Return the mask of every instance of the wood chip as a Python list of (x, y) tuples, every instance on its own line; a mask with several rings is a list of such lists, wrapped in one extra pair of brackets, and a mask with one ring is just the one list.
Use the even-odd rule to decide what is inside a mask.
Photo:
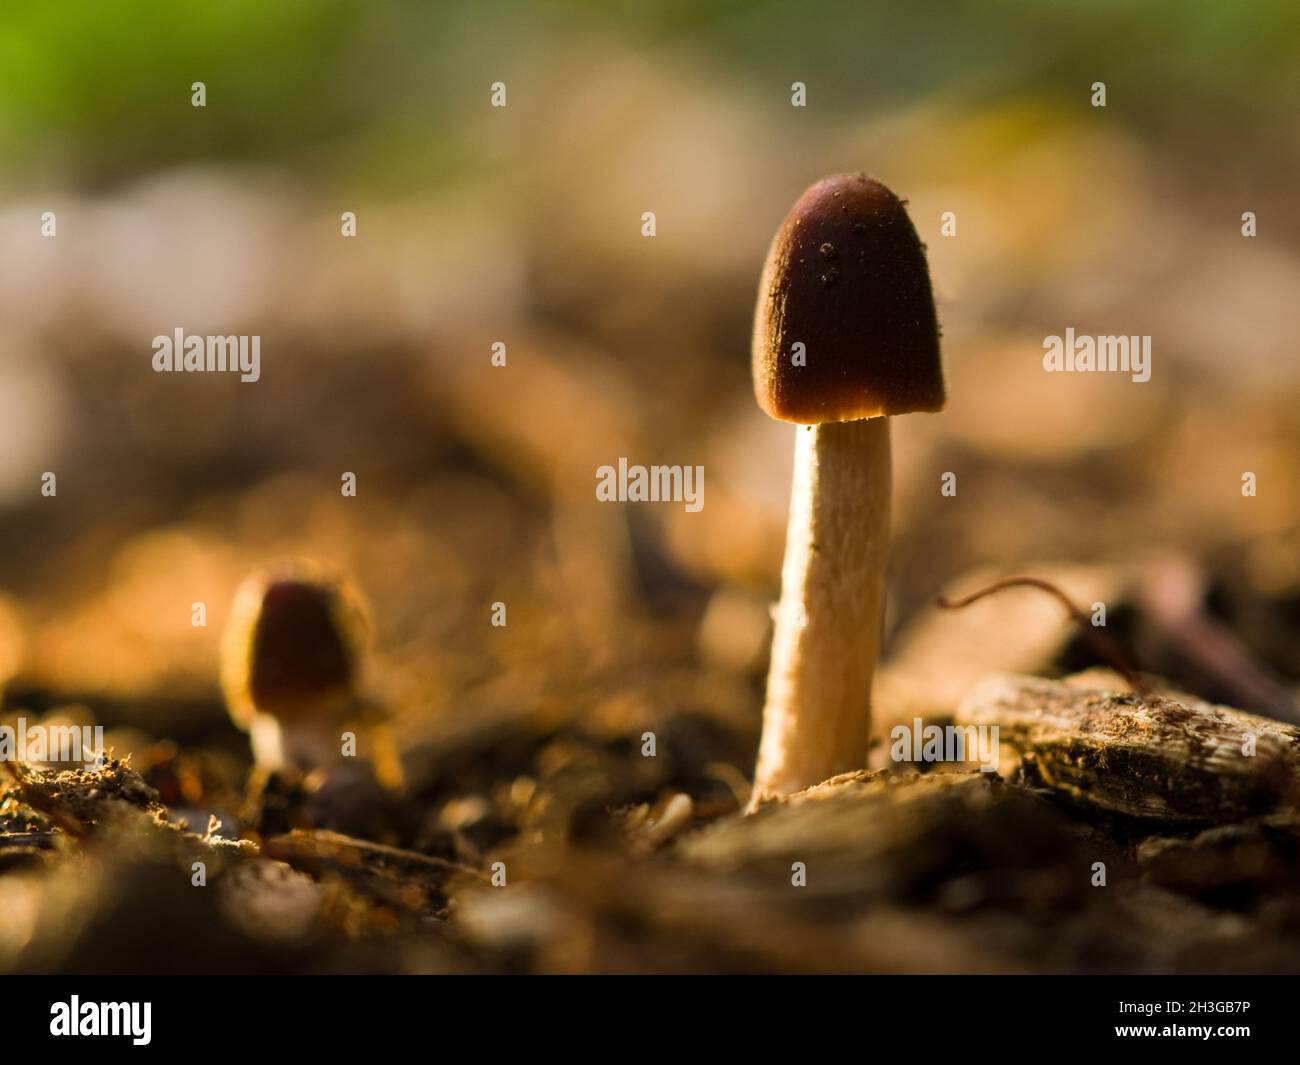
[(1132, 816), (1177, 822), (1224, 823), (1295, 807), (1300, 793), (1300, 728), (1228, 707), (1208, 704), (1187, 696), (1140, 695), (1027, 676), (996, 675), (983, 680), (957, 708), (958, 725), (997, 726), (1000, 741), (1021, 753), (1027, 782), (1048, 788), (1085, 805)]

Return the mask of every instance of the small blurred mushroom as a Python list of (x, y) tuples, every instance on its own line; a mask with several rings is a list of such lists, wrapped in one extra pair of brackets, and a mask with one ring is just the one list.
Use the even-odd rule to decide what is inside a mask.
[(365, 733), (374, 743), (375, 768), (382, 780), (390, 752), (373, 706), (363, 697), (361, 681), (370, 628), (366, 608), (358, 590), (341, 576), (318, 564), (297, 560), (278, 563), (247, 578), (237, 591), (221, 648), (221, 681), (231, 718), (250, 735), (255, 760), (260, 769), (275, 770), (293, 766), (304, 770), (337, 766), (347, 754), (345, 729), (365, 726)]

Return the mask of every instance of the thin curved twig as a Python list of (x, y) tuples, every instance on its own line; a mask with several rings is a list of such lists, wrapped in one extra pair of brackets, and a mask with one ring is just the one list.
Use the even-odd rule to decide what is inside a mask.
[(1150, 687), (1116, 642), (1098, 630), (1087, 615), (1059, 587), (1044, 579), (1025, 576), (1015, 576), (1001, 579), (971, 594), (955, 600), (942, 596), (937, 597), (936, 604), (945, 609), (961, 609), (981, 599), (1011, 587), (1032, 587), (1048, 593), (1062, 604), (1084, 638), (1098, 655), (1126, 679), (1135, 692), (1144, 696), (1150, 694)]

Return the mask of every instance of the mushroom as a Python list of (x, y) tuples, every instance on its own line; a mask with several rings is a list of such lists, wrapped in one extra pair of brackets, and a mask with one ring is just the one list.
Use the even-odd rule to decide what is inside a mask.
[(870, 690), (881, 635), (889, 528), (890, 476), (889, 415), (941, 410), (945, 402), (936, 317), (924, 250), (900, 200), (884, 185), (862, 174), (830, 176), (809, 188), (792, 208), (772, 242), (759, 286), (752, 353), (755, 394), (761, 408), (772, 418), (798, 423), (790, 514), (757, 766), (750, 807), (865, 765), (870, 731)]
[(221, 647), (221, 681), (230, 714), (235, 723), (249, 733), (257, 766), (271, 771), (292, 765), (303, 769), (336, 764), (341, 758), (341, 733), (347, 721), (362, 710), (358, 694), (361, 668), (369, 630), (365, 609), (358, 592), (340, 577), (313, 563), (294, 561), (280, 563), (246, 578), (237, 591)]

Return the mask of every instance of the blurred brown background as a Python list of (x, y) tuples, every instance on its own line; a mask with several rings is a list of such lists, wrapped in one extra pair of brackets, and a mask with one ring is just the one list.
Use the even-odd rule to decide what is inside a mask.
[[(391, 681), (433, 713), (525, 646), (568, 651), (580, 668), (604, 655), (641, 659), (644, 620), (671, 622), (667, 659), (686, 664), (698, 650), (724, 671), (752, 665), (780, 563), (790, 430), (761, 417), (750, 398), (747, 346), (755, 280), (768, 239), (797, 192), (823, 173), (866, 168), (901, 192), (930, 251), (950, 382), (950, 410), (897, 425), (895, 620), (972, 564), (1129, 559), (1152, 551), (1231, 552), (1270, 592), (1297, 591), (1298, 246), (1297, 21), (1288, 5), (1151, 5), (1141, 13), (1012, 3), (931, 13), (798, 4), (666, 5), (652, 17), (632, 5), (444, 6), (319, 3), (274, 12), (243, 2), (199, 13), (145, 1), (120, 12), (19, 3), (1, 31), (0, 397), (4, 666), (36, 691), (209, 703), (217, 638), (235, 582), (251, 566), (286, 552), (326, 556), (353, 570), (372, 599)], [(150, 338), (180, 326), (192, 333), (259, 333), (264, 341), (260, 383), (150, 372)], [(704, 464), (706, 508), (597, 506), (594, 469), (623, 455), (633, 462)], [(1152, 334), (1153, 380), (1043, 373), (1041, 339), (1069, 326), (1083, 333)], [(485, 624), (492, 600), (511, 607), (509, 635)], [(190, 627), (190, 603), (208, 603), (209, 627)], [(358, 473), (357, 499), (339, 497), (342, 472)], [(1259, 497), (1241, 498), (1243, 470), (1258, 473)], [(958, 473), (958, 496), (940, 498), (939, 475)], [(490, 84), (507, 83), (508, 107), (489, 107)], [(358, 237), (341, 238), (339, 215), (357, 212)], [(1092, 81), (1107, 83), (1108, 107), (1089, 106)], [(57, 212), (58, 238), (41, 237), (40, 214)], [(57, 499), (38, 493), (45, 470), (59, 475)], [(192, 81), (207, 83), (208, 107), (190, 106)], [(956, 212), (957, 237), (939, 236), (941, 212)], [(509, 367), (489, 366), (495, 340), (507, 343)], [(789, 105), (794, 80), (808, 84), (808, 107)], [(1258, 215), (1259, 237), (1240, 236), (1244, 210)], [(657, 213), (658, 236), (639, 235), (645, 210)]]

